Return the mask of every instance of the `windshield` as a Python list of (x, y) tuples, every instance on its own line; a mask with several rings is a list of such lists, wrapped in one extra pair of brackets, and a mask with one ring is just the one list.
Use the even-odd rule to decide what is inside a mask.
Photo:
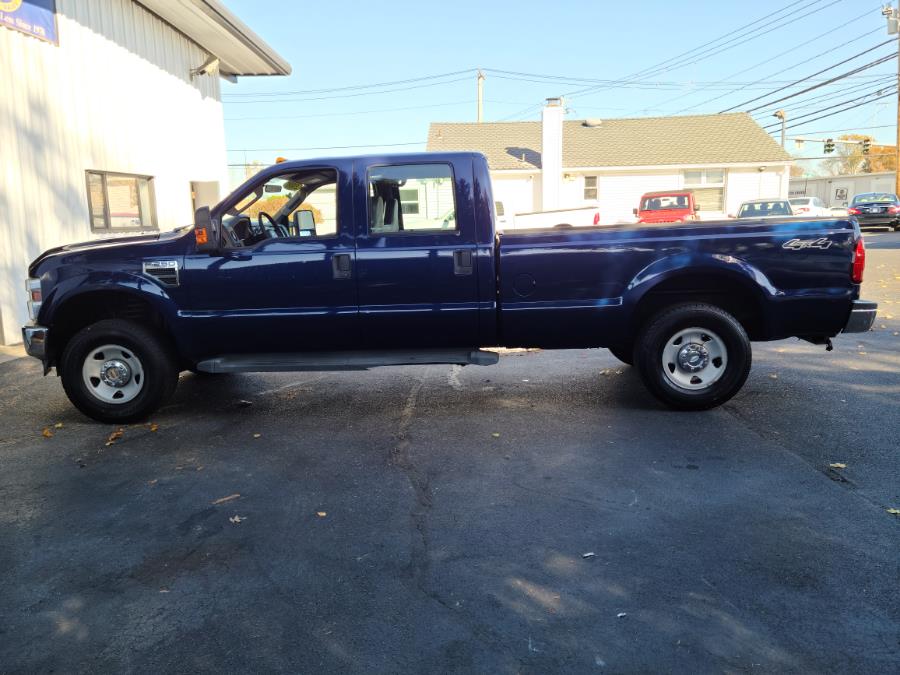
[(686, 194), (680, 194), (676, 195), (666, 195), (647, 197), (641, 202), (641, 210), (646, 211), (650, 211), (674, 209), (688, 209), (690, 202), (690, 195)]
[(764, 202), (754, 202), (746, 203), (742, 205), (738, 214), (738, 218), (746, 218), (776, 216), (789, 216), (793, 214), (788, 201), (766, 201)]
[(868, 203), (889, 203), (898, 201), (897, 195), (889, 193), (866, 193), (855, 196), (851, 204)]

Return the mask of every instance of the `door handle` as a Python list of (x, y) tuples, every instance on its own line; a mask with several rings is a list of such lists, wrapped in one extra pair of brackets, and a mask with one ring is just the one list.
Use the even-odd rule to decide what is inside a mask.
[(454, 268), (454, 274), (461, 276), (473, 274), (474, 268), (474, 260), (473, 251), (470, 249), (464, 249), (462, 250), (457, 250), (453, 252)]
[(333, 279), (352, 279), (351, 255), (349, 254), (334, 254), (332, 258)]

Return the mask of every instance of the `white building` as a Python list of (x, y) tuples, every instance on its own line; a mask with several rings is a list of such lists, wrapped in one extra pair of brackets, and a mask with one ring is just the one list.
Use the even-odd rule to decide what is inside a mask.
[(431, 123), (427, 149), (436, 151), (465, 150), (482, 152), (487, 158), (491, 171), (495, 200), (503, 202), (508, 212), (520, 213), (597, 205), (603, 223), (634, 219), (632, 213), (644, 192), (690, 188), (696, 193), (703, 219), (722, 217), (735, 212), (742, 201), (759, 197), (787, 198), (791, 158), (747, 113), (628, 119), (564, 120), (564, 107), (560, 99), (549, 99), (540, 122), (475, 123)]
[(868, 192), (878, 192), (895, 193), (895, 172), (880, 172), (875, 173), (809, 178), (793, 178), (790, 182), (790, 197), (817, 197), (822, 200), (825, 205), (834, 208), (840, 208), (847, 207), (855, 195)]
[(0, 206), (0, 344), (20, 342), (20, 326), (27, 320), (23, 282), (28, 263), (46, 248), (97, 237), (168, 229), (191, 222), (195, 205), (216, 202), (227, 175), (220, 79), (248, 75), (287, 75), (291, 67), (217, 0), (18, 0), (0, 3)]

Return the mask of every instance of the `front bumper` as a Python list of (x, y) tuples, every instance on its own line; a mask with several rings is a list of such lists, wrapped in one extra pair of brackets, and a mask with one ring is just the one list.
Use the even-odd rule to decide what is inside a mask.
[(877, 312), (877, 303), (868, 301), (856, 300), (853, 304), (850, 315), (842, 333), (857, 333), (866, 332), (870, 330), (875, 320)]
[(48, 353), (47, 346), (47, 342), (49, 331), (46, 327), (32, 324), (23, 326), (22, 331), (24, 345), (27, 354), (41, 360), (46, 363)]

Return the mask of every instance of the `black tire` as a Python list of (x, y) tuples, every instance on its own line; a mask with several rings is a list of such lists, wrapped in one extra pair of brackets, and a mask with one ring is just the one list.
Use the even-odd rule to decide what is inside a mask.
[[(750, 371), (752, 355), (749, 339), (743, 327), (731, 314), (713, 305), (696, 303), (679, 305), (663, 310), (649, 320), (641, 331), (635, 348), (635, 362), (645, 386), (662, 402), (673, 408), (681, 410), (704, 410), (720, 405), (730, 399), (741, 389)], [(710, 363), (709, 369), (697, 374), (710, 379), (710, 384), (704, 385), (702, 379), (672, 363), (664, 366), (663, 355), (667, 347), (671, 350), (683, 343), (674, 341), (678, 333), (689, 328), (699, 328), (700, 332), (709, 331), (715, 338), (705, 334), (698, 341), (708, 355), (714, 351), (705, 348), (722, 343), (725, 349), (725, 359), (718, 359), (723, 369), (720, 373), (715, 370), (715, 357)], [(688, 386), (702, 387), (697, 389), (689, 389), (674, 382), (679, 377), (692, 380)], [(705, 339), (712, 340), (706, 345), (702, 344)]]
[[(167, 342), (157, 332), (142, 324), (120, 319), (110, 319), (100, 321), (81, 330), (70, 339), (57, 366), (65, 392), (76, 408), (89, 417), (102, 423), (130, 423), (144, 420), (155, 411), (173, 394), (178, 382), (178, 371), (177, 362)], [(121, 346), (133, 358), (137, 359), (141, 367), (142, 383), (134, 398), (122, 403), (109, 402), (102, 400), (90, 390), (83, 374), (83, 368), (92, 351), (109, 344)]]
[(630, 366), (634, 365), (634, 345), (632, 344), (625, 346), (619, 346), (621, 345), (607, 347), (608, 351), (617, 359), (623, 363)]

